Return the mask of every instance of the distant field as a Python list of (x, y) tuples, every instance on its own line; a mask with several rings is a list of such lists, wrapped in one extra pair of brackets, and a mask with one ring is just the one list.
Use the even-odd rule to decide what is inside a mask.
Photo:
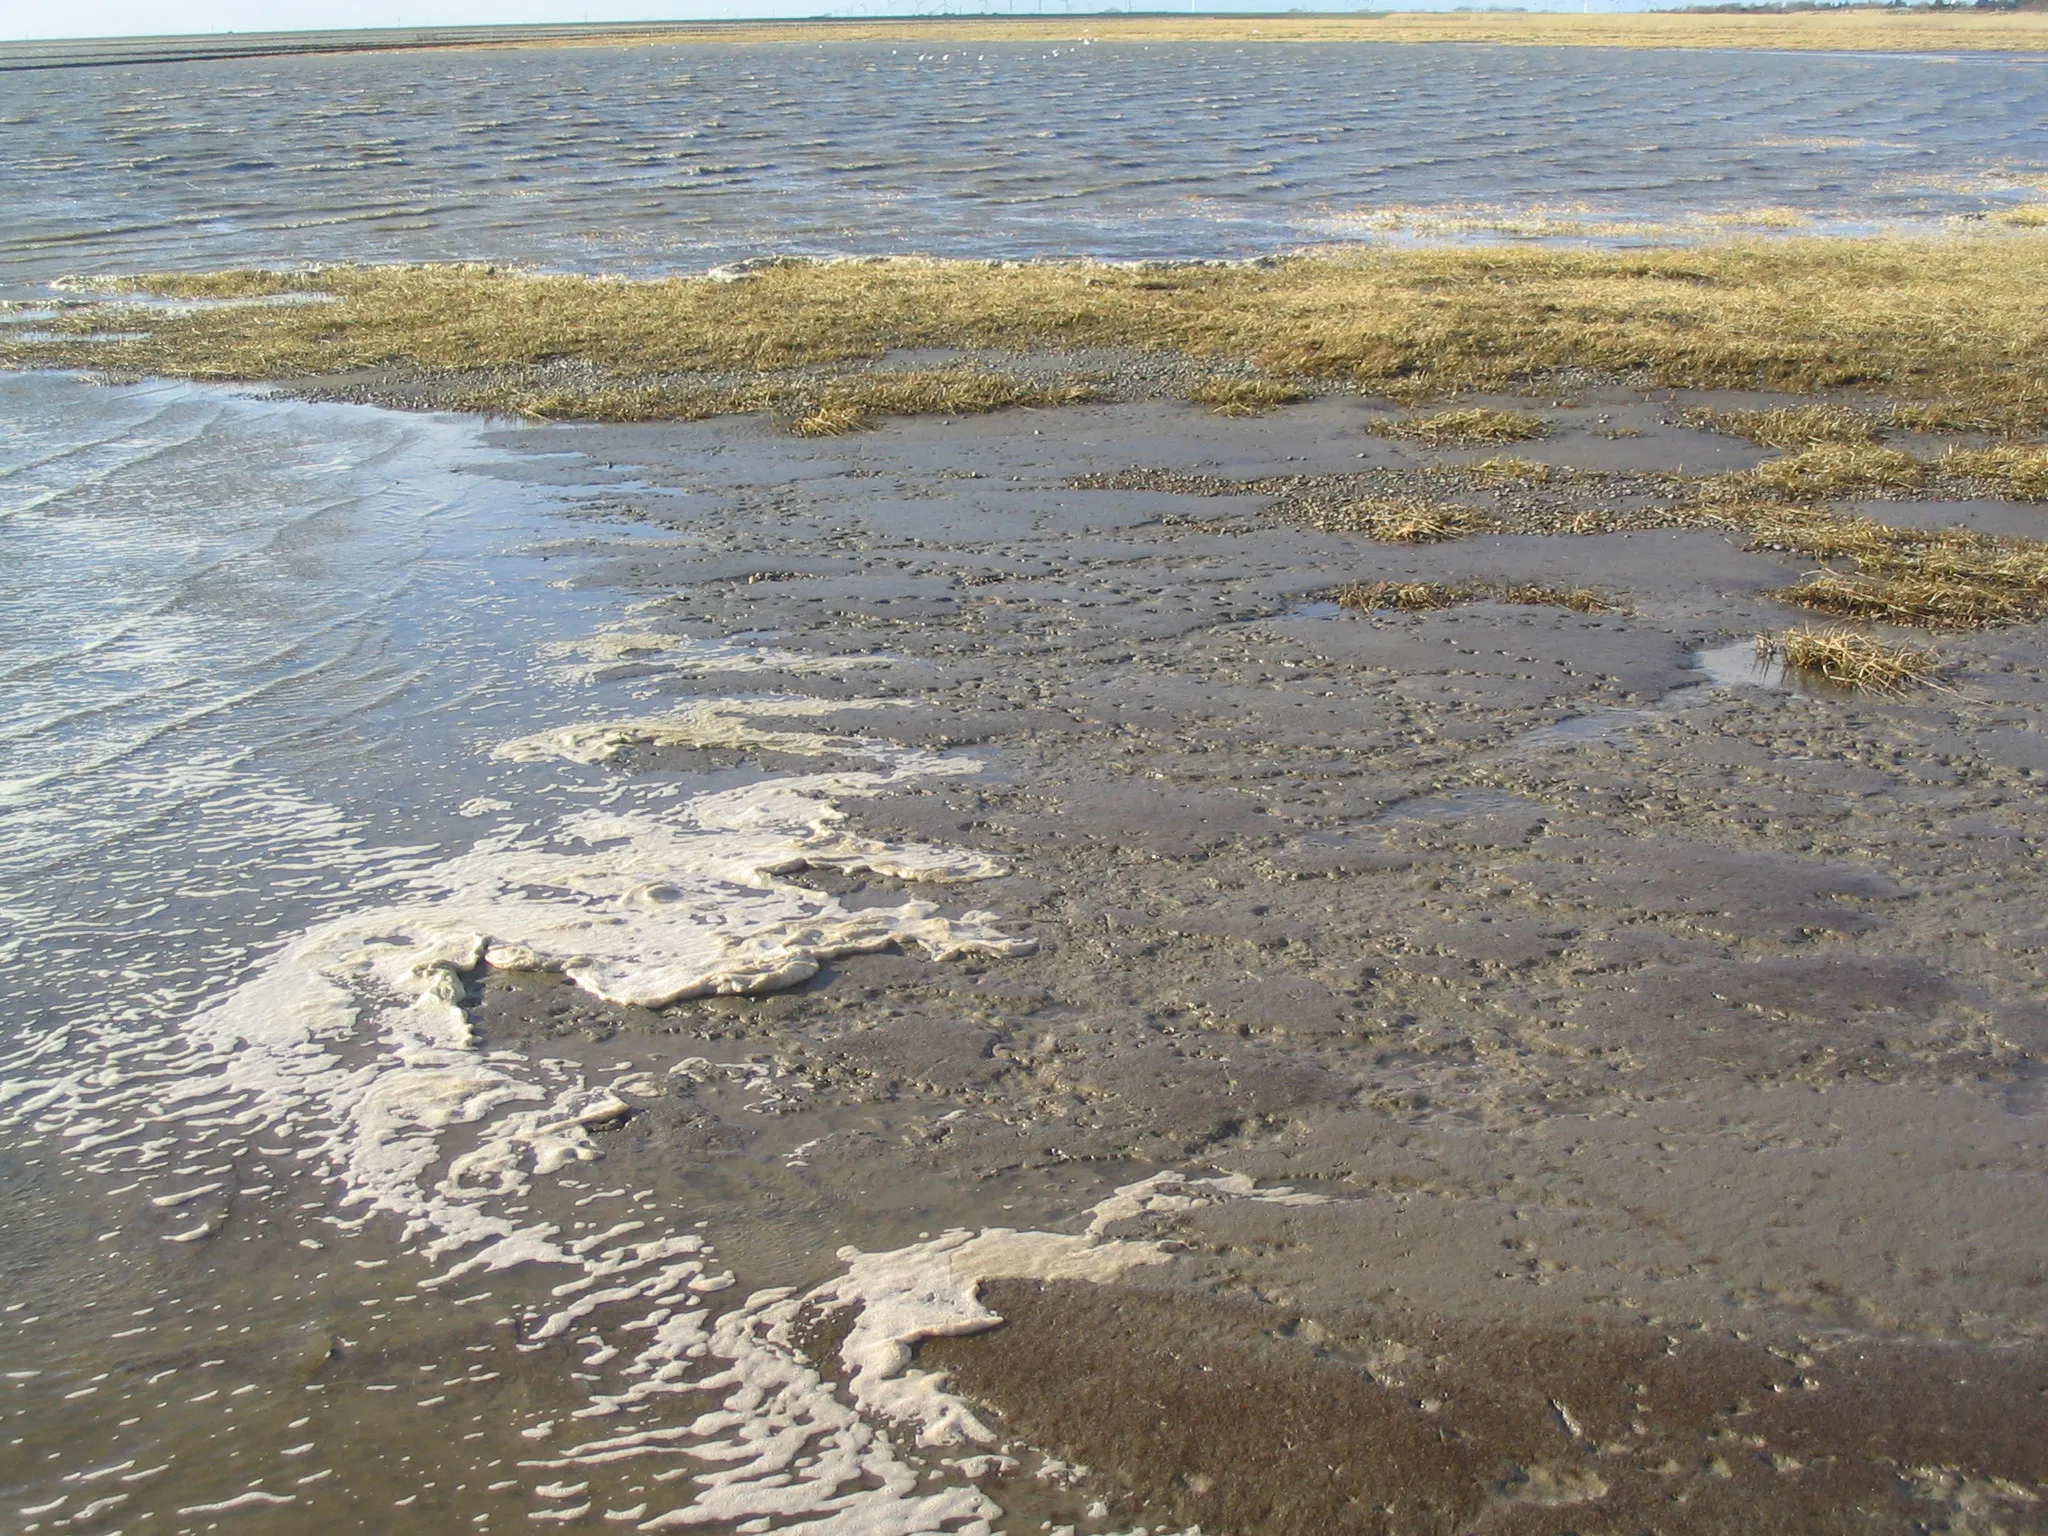
[(254, 34), (0, 44), (0, 70), (328, 52), (466, 48), (631, 46), (719, 42), (736, 44), (900, 41), (944, 45), (1001, 42), (1282, 42), (1481, 43), (1536, 46), (1918, 52), (1983, 51), (2048, 53), (2048, 12), (1977, 14), (1954, 11), (1853, 10), (1775, 15), (1668, 12), (1626, 15), (1422, 13), (1408, 12), (1313, 16), (1104, 16), (699, 23), (648, 25), (418, 29)]

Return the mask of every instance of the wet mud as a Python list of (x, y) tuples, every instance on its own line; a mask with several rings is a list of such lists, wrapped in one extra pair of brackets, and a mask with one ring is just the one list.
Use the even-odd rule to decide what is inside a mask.
[[(790, 991), (623, 1010), (549, 977), (485, 971), (470, 1016), (491, 1047), (600, 1055), (630, 1040), (753, 1067), (775, 1102), (687, 1079), (608, 1134), (692, 1179), (782, 1190), (787, 1222), (759, 1265), (888, 1208), (874, 1234), (907, 1239), (947, 1225), (1061, 1229), (1090, 1198), (1160, 1168), (1247, 1175), (1327, 1196), (1308, 1209), (1233, 1200), (1137, 1223), (1177, 1257), (1118, 1283), (988, 1281), (981, 1296), (1003, 1325), (920, 1350), (1020, 1441), (1082, 1465), (1083, 1529), (1197, 1525), (1208, 1531), (2044, 1530), (2043, 1162), (2048, 1160), (2048, 895), (2041, 868), (2048, 647), (2032, 627), (1942, 638), (1947, 686), (1887, 699), (1798, 688), (1724, 664), (1730, 649), (1800, 616), (1770, 599), (1804, 564), (1643, 515), (1674, 476), (1748, 467), (1762, 452), (1679, 424), (1684, 409), (1756, 401), (1609, 391), (1518, 402), (1554, 424), (1527, 455), (1606, 478), (1610, 532), (1490, 534), (1413, 547), (1305, 527), (1279, 492), (1218, 494), (1217, 482), (1432, 475), (1483, 456), (1372, 435), (1385, 404), (1332, 397), (1237, 421), (1165, 400), (893, 425), (848, 439), (796, 441), (760, 423), (504, 430), (539, 484), (593, 488), (619, 534), (574, 548), (634, 604), (634, 635), (597, 665), (640, 690), (650, 719), (735, 685), (691, 668), (692, 641), (761, 647), (749, 691), (801, 698), (806, 728), (975, 757), (983, 773), (929, 778), (842, 807), (858, 834), (979, 851), (1009, 871), (965, 889), (835, 868), (792, 874), (852, 910), (924, 896), (950, 916), (986, 911), (1035, 951), (933, 964), (889, 953), (845, 955)], [(1619, 605), (1599, 614), (1484, 602), (1424, 613), (1357, 613), (1328, 600), (1342, 584), (1381, 580), (1593, 586)], [(2040, 534), (2038, 505), (1922, 498), (1870, 514)], [(643, 739), (606, 759), (616, 775), (743, 766), (760, 754)]]

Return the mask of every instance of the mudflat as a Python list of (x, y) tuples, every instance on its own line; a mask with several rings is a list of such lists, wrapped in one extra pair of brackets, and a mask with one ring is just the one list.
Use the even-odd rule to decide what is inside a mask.
[[(845, 805), (857, 831), (982, 851), (1010, 872), (965, 889), (839, 870), (803, 874), (853, 907), (912, 894), (989, 911), (1035, 953), (932, 965), (888, 954), (850, 957), (783, 993), (617, 1010), (551, 977), (485, 971), (472, 1017), (490, 1045), (603, 1054), (625, 1032), (770, 1065), (785, 1086), (773, 1117), (738, 1114), (688, 1087), (609, 1134), (617, 1156), (727, 1180), (759, 1165), (820, 1236), (914, 1188), (914, 1221), (1058, 1226), (1061, 1201), (1165, 1168), (1291, 1187), (1311, 1202), (1154, 1200), (1102, 1228), (1172, 1253), (1113, 1282), (989, 1280), (981, 1294), (1002, 1325), (920, 1348), (1008, 1436), (1064, 1459), (1067, 1488), (992, 1473), (999, 1502), (1098, 1529), (1167, 1524), (1233, 1532), (2044, 1529), (2048, 1413), (2041, 1232), (2048, 1125), (2044, 635), (2025, 621), (1861, 630), (1933, 651), (1937, 674), (1885, 692), (1844, 688), (1756, 655), (1754, 640), (1813, 618), (1785, 600), (1820, 563), (1809, 550), (1673, 512), (1701, 481), (1757, 474), (1784, 455), (1753, 438), (1814, 399), (1582, 384), (1460, 402), (1477, 419), (1524, 423), (1511, 448), (1409, 424), (1431, 417), (1367, 395), (1325, 395), (1239, 417), (1171, 398), (892, 421), (853, 436), (794, 438), (765, 419), (506, 428), (535, 482), (600, 488), (620, 536), (581, 547), (636, 616), (590, 663), (662, 700), (697, 696), (691, 639), (773, 646), (758, 693), (860, 705), (808, 726), (975, 756), (988, 770)], [(2038, 499), (1933, 472), (1800, 503), (1818, 516), (2030, 545), (2048, 523)], [(1416, 543), (1326, 511), (1381, 497), (1460, 506), (1471, 521)], [(625, 733), (607, 758), (618, 775), (728, 760)], [(1885, 450), (1935, 464), (1936, 440), (1897, 431)], [(814, 1347), (829, 1371), (844, 1320)]]

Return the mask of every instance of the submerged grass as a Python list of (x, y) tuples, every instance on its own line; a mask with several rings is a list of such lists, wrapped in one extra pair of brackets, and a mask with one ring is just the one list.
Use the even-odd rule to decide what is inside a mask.
[[(1789, 238), (1645, 251), (1474, 248), (1370, 249), (1231, 266), (873, 260), (773, 265), (728, 282), (693, 277), (635, 281), (535, 274), (481, 266), (339, 267), (302, 273), (242, 272), (146, 277), (124, 285), (138, 293), (215, 298), (318, 292), (338, 302), (169, 312), (108, 301), (41, 321), (55, 338), (0, 340), (0, 364), (223, 379), (288, 380), (389, 369), (447, 373), (534, 370), (572, 360), (599, 380), (575, 414), (600, 415), (618, 389), (633, 409), (651, 409), (647, 381), (695, 374), (769, 379), (797, 370), (832, 373), (914, 347), (1010, 352), (1126, 347), (1256, 367), (1268, 379), (1343, 382), (1416, 399), (1511, 386), (1567, 370), (1660, 386), (1872, 391), (2017, 429), (2048, 419), (2048, 284), (2041, 283), (2041, 236), (2011, 229), (1994, 236), (1921, 240)], [(711, 409), (713, 398), (684, 391), (689, 409)]]
[(1541, 417), (1518, 411), (1475, 407), (1449, 410), (1426, 416), (1388, 419), (1374, 422), (1370, 429), (1380, 435), (1419, 442), (1429, 446), (1460, 446), (1508, 443), (1543, 437), (1547, 425)]
[(1763, 659), (1780, 661), (1786, 668), (1843, 688), (1882, 693), (1895, 693), (1934, 682), (1942, 668), (1939, 655), (1929, 649), (1886, 641), (1844, 629), (1807, 627), (1757, 638), (1757, 651)]
[(1362, 611), (1427, 611), (1486, 601), (1558, 607), (1581, 613), (1619, 612), (1618, 606), (1591, 588), (1564, 589), (1535, 584), (1455, 584), (1383, 581), (1348, 585), (1338, 590), (1334, 597), (1341, 606)]

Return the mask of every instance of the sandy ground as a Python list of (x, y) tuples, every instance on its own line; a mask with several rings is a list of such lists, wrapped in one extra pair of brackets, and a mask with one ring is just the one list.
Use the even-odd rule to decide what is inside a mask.
[[(2041, 1172), (2048, 1157), (2048, 881), (2042, 874), (2048, 642), (2031, 628), (1944, 639), (1950, 687), (1889, 701), (1796, 690), (1698, 659), (1800, 618), (1761, 595), (1802, 569), (1709, 532), (1657, 530), (1393, 546), (1288, 525), (1262, 496), (1072, 489), (1075, 479), (1135, 468), (1230, 478), (1413, 470), (1501, 450), (1428, 450), (1366, 433), (1374, 402), (1335, 397), (1236, 422), (1166, 400), (932, 422), (807, 443), (755, 422), (505, 430), (535, 481), (601, 487), (619, 538), (594, 546), (643, 627), (874, 659), (871, 670), (750, 677), (747, 689), (901, 701), (845, 715), (845, 730), (972, 752), (990, 771), (847, 807), (866, 831), (989, 850), (1014, 873), (936, 901), (989, 908), (1040, 945), (1031, 957), (938, 965), (888, 954), (846, 961), (796, 992), (630, 1013), (536, 978), (487, 977), (475, 1016), (491, 1041), (677, 1033), (720, 1060), (757, 1056), (792, 1075), (786, 1115), (747, 1117), (683, 1097), (615, 1133), (640, 1156), (801, 1194), (817, 1233), (871, 1210), (881, 1225), (1054, 1224), (1090, 1191), (1167, 1167), (1244, 1173), (1331, 1196), (1313, 1208), (1234, 1202), (1131, 1226), (1182, 1248), (1126, 1285), (991, 1285), (1005, 1327), (925, 1349), (1020, 1436), (1081, 1464), (1113, 1520), (1234, 1531), (2048, 1530), (2048, 1356)], [(1614, 474), (1610, 495), (1654, 500), (1659, 472), (1744, 468), (1766, 451), (1671, 424), (1683, 399), (1613, 391), (1525, 402), (1557, 427), (1517, 455)], [(1481, 604), (1426, 614), (1360, 614), (1325, 601), (1340, 583), (1391, 578), (1589, 584), (1627, 603), (1623, 614)], [(2040, 506), (1926, 501), (1864, 508), (1902, 522), (2048, 532)], [(735, 691), (649, 659), (619, 663), (659, 694)], [(716, 753), (637, 749), (616, 770), (733, 761)], [(832, 875), (831, 889), (893, 900), (902, 886)], [(901, 1218), (879, 1189), (922, 1190)]]

